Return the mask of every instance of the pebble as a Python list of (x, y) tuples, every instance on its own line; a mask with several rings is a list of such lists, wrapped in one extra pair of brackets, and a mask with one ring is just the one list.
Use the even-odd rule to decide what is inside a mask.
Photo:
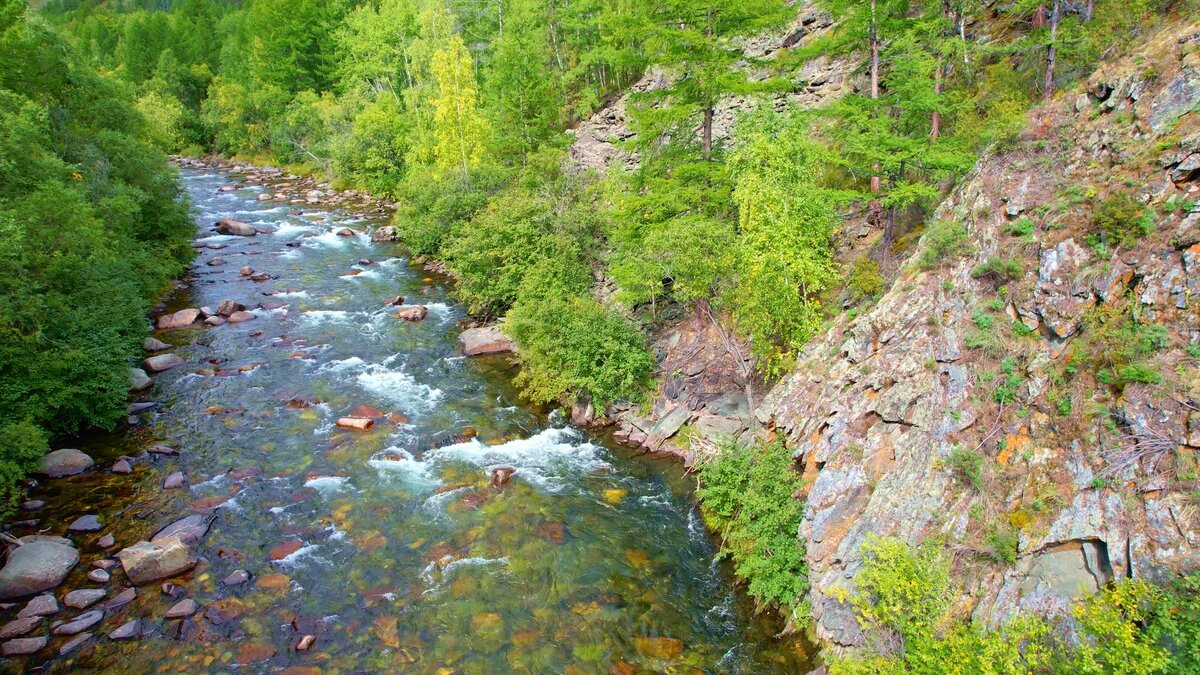
[(64, 598), (63, 603), (68, 607), (79, 609), (84, 609), (94, 604), (105, 597), (106, 591), (99, 589), (82, 589), (69, 592)]
[(45, 505), (45, 501), (41, 500), (31, 500), (25, 502), (21, 504), (21, 509), (27, 511), (33, 511), (41, 509)]
[(124, 459), (121, 459), (114, 463), (111, 469), (112, 473), (124, 474), (128, 474), (132, 473), (132, 468), (128, 460)]
[(51, 632), (56, 635), (75, 635), (84, 631), (94, 626), (103, 620), (105, 613), (103, 609), (96, 609), (83, 614), (68, 622), (56, 626)]
[(117, 561), (109, 559), (99, 559), (94, 561), (93, 561), (92, 565), (98, 568), (106, 571), (112, 569), (118, 565)]
[(15, 656), (32, 654), (40, 650), (46, 646), (48, 642), (48, 637), (44, 636), (39, 637), (14, 639), (6, 642), (0, 647), (0, 654), (7, 656)]
[(177, 450), (168, 446), (162, 445), (154, 445), (147, 449), (150, 454), (154, 454), (168, 456), (177, 456), (181, 453)]
[(181, 597), (186, 591), (183, 587), (168, 581), (163, 583), (161, 586), (162, 593), (168, 597), (175, 598)]
[(18, 618), (0, 627), (0, 639), (9, 639), (26, 635), (31, 632), (41, 624), (42, 617), (30, 616), (32, 617)]
[(186, 599), (180, 601), (167, 610), (166, 614), (166, 618), (171, 619), (188, 617), (195, 613), (198, 609), (197, 603), (191, 599)]
[(35, 617), (44, 616), (57, 613), (60, 608), (58, 602), (53, 595), (45, 594), (33, 598), (29, 602), (18, 614), (18, 618)]
[(102, 548), (106, 549), (111, 547), (115, 545), (115, 537), (111, 534), (105, 534), (97, 541), (97, 545)]
[(238, 569), (231, 573), (221, 581), (222, 584), (228, 586), (233, 586), (242, 584), (248, 581), (251, 575), (245, 570)]
[(140, 620), (134, 619), (124, 624), (110, 633), (109, 638), (115, 640), (126, 639), (137, 636), (140, 631)]
[(109, 573), (102, 569), (94, 569), (88, 573), (89, 580), (99, 583), (107, 583), (111, 578)]
[(311, 635), (305, 635), (300, 639), (295, 648), (298, 651), (306, 651), (310, 649), (315, 641), (315, 636)]
[(103, 528), (103, 524), (99, 519), (97, 515), (91, 514), (81, 516), (68, 525), (68, 531), (75, 532), (88, 532), (97, 531)]
[(178, 489), (184, 487), (184, 476), (182, 472), (174, 472), (167, 476), (163, 483), (163, 489)]
[(93, 638), (93, 634), (89, 632), (87, 633), (83, 633), (73, 638), (62, 645), (59, 649), (60, 656), (64, 656), (70, 653), (82, 645), (89, 640)]
[(136, 589), (132, 588), (128, 588), (123, 591), (102, 605), (101, 608), (107, 611), (111, 611), (121, 607), (134, 601), (137, 596)]

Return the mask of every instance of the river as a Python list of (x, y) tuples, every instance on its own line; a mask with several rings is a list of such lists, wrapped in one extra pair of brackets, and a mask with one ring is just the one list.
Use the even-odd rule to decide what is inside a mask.
[[(99, 532), (72, 536), (83, 559), (56, 595), (78, 588), (104, 588), (112, 596), (129, 585), (118, 566), (107, 584), (87, 580), (92, 563), (190, 513), (212, 516), (211, 528), (192, 549), (202, 562), (164, 594), (157, 583), (140, 587), (137, 601), (107, 614), (89, 644), (59, 657), (60, 637), (26, 662), (7, 661), (6, 666), (144, 672), (404, 672), (467, 673), (804, 672), (810, 661), (800, 640), (777, 640), (778, 619), (761, 613), (739, 592), (691, 502), (692, 482), (676, 463), (642, 457), (522, 402), (510, 382), (513, 367), (503, 358), (466, 359), (454, 351), (463, 311), (449, 296), (448, 284), (411, 265), (399, 246), (372, 243), (366, 233), (377, 224), (331, 209), (257, 199), (260, 188), (219, 191), (234, 179), (218, 170), (184, 169), (182, 179), (193, 200), (202, 238), (188, 289), (171, 298), (170, 309), (210, 306), (229, 299), (251, 307), (252, 321), (156, 332), (187, 363), (158, 375), (144, 399), (162, 404), (130, 429), (92, 439), (79, 447), (97, 459), (96, 471), (75, 478), (47, 481), (30, 495), (48, 502), (36, 515), (38, 531), (60, 535), (79, 514), (96, 513), (106, 526)], [(362, 405), (388, 417), (366, 432), (341, 429), (334, 422)], [(211, 226), (219, 218), (235, 218), (267, 231), (253, 237), (214, 236)], [(397, 295), (429, 309), (425, 321), (394, 319), (387, 301)], [(140, 638), (114, 642), (107, 634), (134, 617), (143, 619)], [(200, 607), (187, 619), (164, 619), (167, 608), (188, 597)], [(108, 469), (121, 455), (135, 458), (132, 475), (111, 474)], [(491, 469), (515, 468), (510, 484), (492, 487)], [(183, 489), (162, 489), (163, 478), (178, 470), (187, 478)], [(179, 458), (144, 454), (155, 443), (181, 450)], [(116, 546), (102, 552), (95, 542), (106, 532), (115, 535)], [(235, 569), (250, 572), (245, 584), (223, 583)], [(246, 266), (271, 278), (257, 282), (241, 273)]]

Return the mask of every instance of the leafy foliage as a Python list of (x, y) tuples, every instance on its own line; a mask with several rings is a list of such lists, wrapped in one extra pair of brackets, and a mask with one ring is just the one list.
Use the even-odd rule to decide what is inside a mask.
[(803, 503), (792, 496), (800, 486), (800, 477), (795, 471), (790, 453), (780, 442), (750, 448), (726, 438), (719, 446), (719, 452), (701, 467), (699, 496), (707, 520), (723, 535), (722, 553), (732, 559), (737, 574), (747, 580), (749, 593), (760, 601), (795, 608), (809, 590), (803, 543), (797, 533), (803, 513)]
[(1191, 672), (1196, 664), (1195, 636), (1200, 580), (1195, 574), (1162, 590), (1140, 580), (1122, 580), (1074, 606), (1070, 612), (1079, 640), (1070, 640), (1059, 619), (1022, 616), (994, 630), (948, 615), (951, 584), (948, 562), (936, 542), (913, 548), (894, 538), (871, 538), (862, 546), (863, 565), (855, 577), (856, 592), (849, 600), (863, 629), (875, 637), (890, 636), (896, 641), (874, 640), (874, 645), (891, 645), (866, 656), (835, 659), (830, 668), (835, 675), (878, 673), (944, 673), (948, 668), (962, 673), (1160, 673)]
[(65, 41), (38, 18), (28, 15), (24, 3), (6, 0), (0, 4), (0, 129), (0, 268), (0, 500), (11, 505), (14, 484), (46, 447), (47, 434), (68, 433), (91, 427), (109, 428), (123, 416), (128, 388), (128, 367), (146, 331), (145, 315), (154, 296), (190, 261), (192, 222), (164, 156), (146, 140), (157, 128), (142, 118), (122, 86), (79, 65)]

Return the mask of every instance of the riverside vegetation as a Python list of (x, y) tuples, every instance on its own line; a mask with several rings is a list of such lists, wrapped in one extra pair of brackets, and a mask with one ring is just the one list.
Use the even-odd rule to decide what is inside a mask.
[[(285, 0), (97, 3), (51, 0), (32, 18), (9, 1), (4, 36), (34, 35), (76, 86), (27, 81), (31, 57), (4, 63), (18, 139), (55, 156), (54, 171), (6, 171), (4, 181), (44, 174), (47, 192), (33, 209), (27, 181), (5, 188), (6, 223), (23, 227), (75, 200), (81, 205), (60, 211), (93, 237), (101, 216), (108, 227), (102, 242), (122, 256), (87, 256), (78, 268), (16, 267), (2, 279), (72, 279), (69, 293), (93, 292), (58, 303), (12, 303), (44, 312), (13, 329), (29, 350), (1, 357), (4, 376), (59, 394), (65, 382), (90, 389), (46, 403), (25, 383), (2, 408), (13, 483), (45, 446), (44, 435), (114, 422), (123, 396), (124, 366), (139, 335), (146, 302), (187, 261), (187, 227), (173, 182), (144, 138), (175, 154), (217, 153), (290, 167), (395, 200), (397, 235), (410, 251), (442, 261), (471, 312), (503, 323), (519, 346), (524, 394), (538, 402), (646, 402), (656, 361), (645, 340), (674, 308), (711, 310), (750, 350), (757, 375), (770, 381), (790, 373), (806, 344), (840, 318), (869, 308), (904, 271), (903, 260), (918, 251), (917, 267), (935, 273), (974, 248), (962, 224), (933, 218), (933, 210), (984, 154), (1014, 148), (1032, 110), (1160, 26), (1196, 11), (1189, 0), (820, 1), (833, 27), (765, 58), (742, 49), (742, 41), (791, 27), (800, 8), (781, 0), (628, 2), (624, 0), (382, 0), (362, 3)], [(1196, 578), (1162, 586), (1120, 581), (1072, 610), (1080, 642), (1059, 641), (1054, 621), (1033, 617), (990, 631), (950, 611), (953, 585), (943, 553), (882, 537), (864, 549), (864, 563), (845, 599), (872, 640), (866, 656), (831, 660), (840, 672), (940, 672), (953, 663), (963, 672), (1182, 672), (1195, 669)], [(724, 441), (700, 469), (702, 507), (752, 596), (804, 626), (808, 585), (801, 527), (804, 485), (783, 443), (742, 444)], [(1002, 315), (1009, 288), (1025, 273), (1017, 253), (1004, 250), (972, 268), (970, 277), (995, 289), (995, 305), (977, 308), (967, 346), (997, 359), (989, 403), (1012, 407), (1023, 382), (1004, 340), (1028, 336), (1029, 328)], [(1088, 339), (1114, 347), (1089, 366), (1103, 385), (1117, 388), (1162, 379), (1144, 360), (1165, 343), (1131, 309), (1090, 313)], [(569, 167), (570, 128), (624, 96), (630, 134), (620, 142), (631, 161), (602, 173)], [(1096, 255), (1132, 245), (1152, 232), (1145, 208), (1120, 186), (1109, 197), (1064, 193), (1068, 205), (1095, 199), (1087, 240)], [(865, 85), (817, 107), (787, 106), (798, 69), (818, 57), (852, 61)], [(84, 367), (67, 368), (56, 351), (80, 332), (47, 328), (72, 316), (86, 309), (89, 334)], [(81, 110), (79, 91), (96, 92), (113, 118), (62, 125), (71, 115), (34, 114), (56, 90), (54, 110)], [(959, 482), (978, 492), (983, 485), (983, 458), (964, 447), (946, 460)], [(881, 234), (848, 260), (838, 246), (846, 222), (865, 223)], [(989, 534), (997, 561), (1013, 563), (1016, 534), (995, 526)], [(70, 250), (83, 236), (30, 245), (33, 234), (64, 231), (34, 227), (19, 240), (29, 251)], [(734, 97), (747, 103), (730, 130), (721, 130), (722, 103)], [(1010, 224), (1011, 237), (1029, 237), (1035, 225), (1026, 218)], [(37, 134), (69, 135), (81, 143), (54, 146)], [(11, 155), (22, 167), (41, 154), (20, 148)], [(78, 169), (100, 164), (130, 168), (109, 173)], [(662, 74), (654, 87), (635, 86), (655, 71)], [(24, 370), (41, 359), (46, 372)]]

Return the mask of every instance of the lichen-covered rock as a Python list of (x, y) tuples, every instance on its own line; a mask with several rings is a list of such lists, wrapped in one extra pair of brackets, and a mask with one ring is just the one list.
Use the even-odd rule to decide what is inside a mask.
[(73, 475), (81, 473), (94, 465), (94, 460), (86, 454), (76, 449), (60, 449), (48, 453), (42, 458), (40, 472), (45, 475), (54, 478)]
[(117, 557), (130, 581), (139, 585), (178, 575), (191, 569), (198, 562), (192, 556), (187, 546), (177, 537), (172, 536), (159, 539), (153, 542), (141, 542), (118, 552)]

